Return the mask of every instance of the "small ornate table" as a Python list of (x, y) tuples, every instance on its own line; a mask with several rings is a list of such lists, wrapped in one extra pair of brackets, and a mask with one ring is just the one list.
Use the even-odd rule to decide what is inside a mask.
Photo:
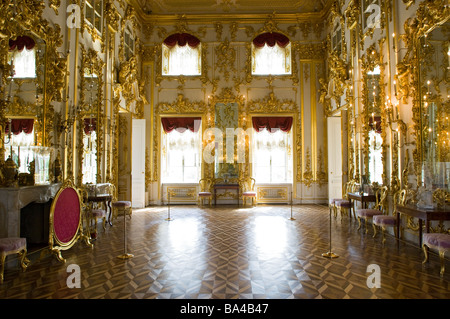
[(240, 184), (214, 184), (213, 188), (214, 198), (214, 205), (216, 205), (217, 199), (217, 190), (220, 189), (235, 189), (237, 193), (237, 197), (238, 205), (239, 207)]

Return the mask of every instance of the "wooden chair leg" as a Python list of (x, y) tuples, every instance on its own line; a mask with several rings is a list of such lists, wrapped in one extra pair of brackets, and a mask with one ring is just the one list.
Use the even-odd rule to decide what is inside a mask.
[(19, 253), (20, 257), (20, 265), (22, 269), (22, 271), (25, 271), (27, 268), (30, 262), (30, 260), (26, 257), (27, 251), (27, 249), (24, 249)]
[(440, 263), (440, 275), (443, 276), (445, 271), (445, 259), (444, 257), (445, 251), (439, 251)]
[(428, 262), (428, 247), (424, 244), (423, 243), (422, 247), (424, 254), (425, 258), (422, 263), (424, 263)]
[(386, 237), (385, 232), (386, 234), (386, 229), (383, 225), (382, 228), (382, 245), (384, 246), (386, 241)]
[(5, 266), (6, 256), (5, 254), (1, 254), (0, 257), (0, 284), (2, 284), (4, 279), (4, 268)]
[(358, 223), (359, 224), (357, 230), (360, 230), (361, 226), (362, 226), (361, 221), (361, 217), (357, 216), (359, 217), (357, 217)]
[(373, 235), (373, 238), (375, 238), (377, 233), (377, 227), (374, 223), (372, 224), (374, 233)]

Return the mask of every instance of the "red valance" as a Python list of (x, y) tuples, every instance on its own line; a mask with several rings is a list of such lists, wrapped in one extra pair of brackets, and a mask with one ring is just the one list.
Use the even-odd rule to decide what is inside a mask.
[(279, 129), (284, 132), (289, 132), (292, 126), (293, 121), (293, 117), (252, 117), (253, 128), (258, 132), (260, 132), (265, 128), (270, 132), (275, 132), (274, 128), (275, 129)]
[(28, 50), (32, 50), (35, 46), (35, 42), (31, 37), (25, 36), (18, 36), (16, 40), (9, 39), (9, 50), (12, 51), (16, 49), (19, 51), (22, 51), (24, 47)]
[(261, 34), (254, 38), (253, 43), (256, 47), (260, 48), (264, 46), (266, 44), (271, 47), (272, 47), (276, 44), (281, 47), (283, 48), (287, 46), (290, 42), (289, 38), (284, 35), (280, 33), (273, 32), (267, 32), (269, 33), (265, 33)]
[[(12, 119), (11, 122), (11, 130), (14, 135), (17, 135), (23, 132), (26, 134), (30, 134), (33, 132), (34, 120), (35, 119)], [(5, 127), (5, 134), (9, 134), (9, 123), (7, 123)]]
[(200, 40), (196, 37), (190, 34), (186, 33), (177, 33), (171, 35), (164, 40), (164, 44), (170, 48), (171, 48), (178, 44), (180, 46), (184, 46), (187, 44), (192, 48), (197, 48), (200, 43)]
[(161, 118), (162, 125), (165, 132), (168, 133), (174, 130), (174, 129), (181, 133), (185, 132), (188, 129), (193, 132), (198, 132), (201, 122), (201, 118), (199, 117), (163, 117), (165, 118)]
[(84, 131), (86, 135), (91, 135), (89, 134), (93, 131), (96, 131), (96, 118), (84, 118)]
[[(371, 129), (371, 130), (375, 130), (376, 133), (380, 133), (382, 132), (381, 121), (381, 116), (373, 116), (375, 117), (370, 116), (369, 119), (369, 125)], [(374, 121), (375, 121), (375, 128), (374, 125)]]

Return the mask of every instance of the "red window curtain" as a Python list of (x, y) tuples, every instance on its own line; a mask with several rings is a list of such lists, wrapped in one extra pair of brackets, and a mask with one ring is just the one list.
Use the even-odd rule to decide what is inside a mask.
[(31, 38), (27, 36), (18, 36), (16, 40), (9, 39), (9, 50), (12, 51), (16, 49), (21, 52), (25, 47), (27, 50), (32, 50), (35, 46), (35, 41)]
[(268, 32), (269, 33), (265, 33), (261, 34), (254, 38), (253, 43), (257, 48), (261, 48), (262, 47), (266, 44), (271, 47), (272, 47), (276, 44), (283, 48), (287, 46), (290, 43), (289, 38), (284, 35), (280, 33), (276, 33)]
[(201, 122), (201, 118), (199, 117), (179, 117), (175, 118), (170, 117), (172, 118), (161, 118), (162, 125), (165, 132), (168, 133), (174, 130), (174, 129), (181, 133), (185, 132), (188, 129), (193, 132), (198, 132)]
[[(372, 117), (372, 115), (369, 119), (369, 125), (372, 130), (375, 130), (376, 133), (380, 133), (382, 132), (381, 121), (381, 116), (376, 116)], [(375, 120), (375, 124), (374, 126), (374, 122)]]
[(96, 118), (84, 118), (84, 131), (86, 135), (90, 135), (92, 131), (96, 131)]
[(253, 128), (258, 132), (262, 131), (265, 127), (269, 132), (275, 132), (274, 128), (275, 129), (279, 129), (283, 131), (284, 132), (289, 132), (292, 126), (293, 121), (293, 117), (252, 117)]
[(200, 43), (200, 40), (196, 37), (187, 33), (177, 33), (171, 35), (164, 40), (164, 44), (170, 48), (171, 48), (178, 44), (180, 46), (184, 46), (187, 44), (192, 48), (197, 48)]
[[(12, 119), (11, 122), (11, 130), (14, 135), (17, 135), (23, 132), (26, 134), (30, 134), (33, 132), (34, 120), (35, 119)], [(5, 134), (9, 134), (9, 123), (7, 123), (5, 127)]]

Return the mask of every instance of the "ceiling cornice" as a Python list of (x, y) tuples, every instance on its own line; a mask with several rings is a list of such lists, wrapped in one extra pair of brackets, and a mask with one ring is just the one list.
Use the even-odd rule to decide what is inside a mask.
[(201, 14), (145, 14), (135, 0), (126, 0), (127, 3), (135, 8), (135, 12), (141, 23), (145, 24), (162, 25), (170, 25), (178, 22), (181, 16), (185, 18), (188, 23), (195, 24), (207, 24), (214, 23), (218, 21), (225, 22), (237, 22), (254, 23), (256, 24), (265, 22), (271, 15), (276, 23), (296, 23), (310, 21), (325, 21), (331, 7), (331, 3), (329, 1), (321, 11), (306, 13), (277, 13), (275, 12), (271, 14), (266, 13), (250, 14), (246, 13), (242, 14), (234, 13), (223, 13)]

